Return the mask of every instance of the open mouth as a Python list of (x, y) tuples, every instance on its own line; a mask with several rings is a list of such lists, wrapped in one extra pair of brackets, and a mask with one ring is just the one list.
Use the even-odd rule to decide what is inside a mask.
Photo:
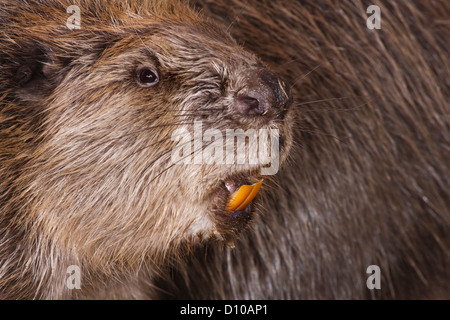
[(244, 211), (249, 207), (250, 207), (253, 200), (257, 195), (262, 184), (262, 180), (254, 184), (250, 185), (243, 185), (239, 186), (233, 180), (225, 181), (225, 185), (228, 190), (230, 194), (229, 200), (227, 204), (226, 209), (233, 215), (235, 212)]
[(263, 181), (256, 176), (241, 173), (226, 178), (220, 181), (217, 187), (212, 191), (213, 197), (210, 211), (216, 223), (217, 229), (221, 235), (227, 238), (235, 236), (248, 226), (248, 223), (253, 219), (254, 204), (257, 199), (257, 195), (263, 183)]

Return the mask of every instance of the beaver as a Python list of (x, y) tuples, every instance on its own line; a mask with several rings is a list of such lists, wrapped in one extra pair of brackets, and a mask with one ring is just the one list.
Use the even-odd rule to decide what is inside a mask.
[[(448, 283), (450, 274), (450, 199), (449, 70), (450, 6), (448, 1), (340, 1), (236, 0), (226, 1), (196, 0), (196, 4), (203, 13), (222, 23), (245, 48), (259, 56), (292, 86), (295, 104), (294, 145), (287, 161), (276, 176), (273, 188), (262, 191), (257, 217), (252, 229), (244, 233), (234, 249), (218, 246), (198, 249), (195, 256), (159, 284), (167, 291), (165, 298), (226, 299), (450, 299)], [(368, 10), (373, 3), (379, 6), (380, 29), (369, 29), (366, 22), (373, 22), (373, 11)], [(378, 266), (380, 279), (378, 289), (373, 287), (371, 266)]]
[[(448, 5), (443, 0), (425, 4), (414, 1), (381, 2), (381, 29), (369, 30), (366, 25), (368, 3), (312, 1), (197, 1), (190, 6), (182, 1), (25, 1), (6, 1), (1, 3), (0, 134), (0, 298), (195, 298), (199, 299), (402, 298), (448, 298), (449, 255), (448, 98)], [(198, 118), (213, 129), (274, 127), (280, 131), (281, 171), (267, 179), (254, 204), (230, 216), (223, 209), (231, 188), (258, 181), (258, 166), (172, 165), (169, 154), (176, 143), (170, 138), (175, 128), (190, 128)], [(381, 289), (370, 290), (366, 284), (368, 266), (378, 265), (381, 273)], [(74, 265), (81, 269), (81, 290), (66, 287), (67, 268)], [(69, 5), (78, 5), (82, 14), (80, 29), (65, 26)], [(280, 91), (280, 79), (284, 79), (289, 86)], [(244, 87), (244, 97), (237, 94)]]
[[(174, 163), (172, 156), (179, 139), (173, 132), (182, 129), (191, 130), (197, 122), (215, 130), (236, 129), (244, 130), (269, 128), (279, 133), (279, 157), (282, 162), (290, 149), (291, 98), (290, 88), (255, 55), (243, 49), (221, 26), (179, 1), (91, 1), (53, 0), (7, 1), (0, 5), (0, 262), (0, 299), (141, 298), (148, 296), (153, 278), (196, 245), (211, 241), (230, 243), (250, 224), (255, 208), (253, 202), (230, 213), (226, 206), (231, 194), (241, 186), (257, 182), (260, 178), (261, 163)], [(195, 150), (182, 155), (187, 159)]]

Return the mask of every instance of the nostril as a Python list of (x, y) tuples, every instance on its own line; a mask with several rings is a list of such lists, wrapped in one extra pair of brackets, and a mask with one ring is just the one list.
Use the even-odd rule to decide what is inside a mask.
[(240, 102), (245, 104), (250, 108), (255, 109), (259, 107), (259, 103), (258, 99), (251, 97), (241, 97), (240, 100)]
[(275, 74), (263, 68), (259, 68), (248, 70), (241, 85), (242, 87), (238, 92), (234, 100), (234, 110), (240, 114), (246, 116), (264, 116), (264, 120), (276, 119), (274, 118), (282, 119), (292, 102), (292, 94), (289, 86)]
[(258, 114), (262, 114), (264, 111), (261, 107), (258, 99), (248, 96), (239, 96), (237, 99), (237, 110), (242, 114), (247, 115)]

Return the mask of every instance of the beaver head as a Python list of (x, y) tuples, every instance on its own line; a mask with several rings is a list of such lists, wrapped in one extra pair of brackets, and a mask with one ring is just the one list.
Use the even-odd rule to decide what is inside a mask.
[[(209, 161), (205, 155), (209, 146), (228, 130), (250, 130), (271, 129), (277, 131), (281, 162), (285, 158), (291, 142), (290, 131), (291, 116), (288, 107), (292, 100), (289, 88), (256, 57), (242, 49), (223, 28), (176, 2), (132, 2), (128, 4), (87, 2), (80, 5), (81, 19), (80, 28), (71, 30), (66, 26), (68, 1), (29, 1), (23, 6), (7, 0), (2, 8), (1, 37), (2, 67), (0, 75), (0, 198), (4, 200), (0, 210), (3, 228), (16, 230), (30, 245), (57, 257), (70, 256), (77, 261), (81, 259), (103, 270), (137, 265), (146, 260), (158, 261), (178, 248), (181, 243), (212, 238), (229, 240), (236, 236), (252, 215), (252, 204), (237, 213), (225, 209), (231, 193), (241, 185), (254, 183), (260, 179), (262, 163)], [(200, 124), (200, 143), (178, 136), (182, 132), (194, 134)], [(237, 146), (227, 150), (237, 156)], [(190, 147), (178, 149), (185, 141)], [(268, 143), (260, 145), (259, 149), (270, 147)], [(197, 146), (203, 151), (198, 159)]]

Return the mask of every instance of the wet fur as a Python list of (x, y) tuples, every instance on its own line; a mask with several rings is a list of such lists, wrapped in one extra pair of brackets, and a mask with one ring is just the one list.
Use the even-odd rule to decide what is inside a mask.
[[(245, 51), (221, 28), (178, 1), (47, 1), (3, 1), (0, 5), (0, 268), (0, 297), (12, 299), (99, 298), (142, 298), (149, 282), (169, 264), (189, 251), (190, 242), (200, 242), (207, 238), (226, 240), (237, 232), (230, 220), (208, 211), (210, 192), (223, 177), (241, 170), (255, 170), (256, 167), (215, 167), (211, 165), (174, 165), (171, 161), (171, 152), (177, 143), (170, 138), (176, 128), (189, 127), (196, 118), (218, 129), (236, 126), (255, 127), (257, 123), (237, 117), (230, 102), (236, 90), (245, 86), (246, 70), (263, 65), (255, 56)], [(149, 89), (138, 84), (136, 72), (142, 64), (158, 70), (161, 81)], [(79, 265), (82, 275), (82, 290), (70, 290), (66, 287), (67, 269), (71, 265)], [(66, 26), (68, 6), (76, 4), (82, 9), (81, 30), (69, 30)], [(284, 125), (279, 120), (266, 125), (282, 129)]]
[[(196, 1), (196, 5), (222, 26), (218, 27), (177, 2), (129, 2), (131, 7), (115, 2), (87, 1), (79, 5), (84, 9), (81, 32), (67, 32), (65, 7), (78, 1), (44, 1), (38, 5), (33, 1), (23, 2), (17, 14), (7, 8), (18, 8), (15, 0), (0, 3), (0, 236), (0, 298), (124, 298), (448, 298), (449, 260), (449, 115), (448, 2), (435, 0), (432, 5), (408, 1), (382, 2), (382, 30), (372, 32), (365, 27), (367, 3), (361, 1), (332, 3), (325, 1)], [(192, 115), (193, 106), (204, 106), (205, 119), (224, 128), (238, 120), (225, 110), (232, 121), (223, 123), (224, 114), (210, 113), (207, 109), (228, 104), (220, 98), (227, 74), (237, 85), (242, 63), (260, 64), (258, 60), (238, 47), (226, 34), (227, 27), (235, 39), (281, 75), (294, 87), (295, 105), (294, 147), (284, 168), (259, 196), (259, 210), (251, 230), (241, 236), (234, 250), (221, 245), (200, 243), (196, 258), (174, 264), (174, 270), (154, 285), (153, 279), (173, 257), (185, 256), (180, 237), (205, 207), (185, 199), (203, 199), (202, 190), (222, 175), (211, 168), (167, 168), (170, 126), (184, 125), (190, 117), (178, 121), (171, 111), (183, 110)], [(170, 37), (179, 50), (156, 47), (165, 70), (170, 70), (163, 91), (138, 89), (130, 76), (137, 63), (145, 58), (148, 30), (164, 44)], [(83, 271), (83, 290), (71, 292), (64, 287), (67, 265), (78, 264)], [(211, 57), (223, 62), (233, 55), (235, 61), (217, 73), (208, 68), (191, 68), (199, 59), (196, 43), (202, 43), (200, 52), (209, 64)], [(382, 272), (382, 291), (370, 291), (365, 287), (367, 265), (378, 264)], [(206, 172), (209, 182), (196, 180)], [(147, 17), (144, 28), (138, 16)], [(216, 100), (205, 92), (217, 92)], [(152, 194), (146, 187), (151, 180)]]
[[(237, 40), (268, 63), (293, 86), (296, 112), (295, 145), (288, 163), (276, 177), (278, 186), (261, 195), (259, 221), (236, 245), (236, 249), (207, 247), (198, 251), (197, 257), (167, 283), (162, 284), (169, 293), (166, 298), (224, 299), (406, 299), (449, 298), (450, 244), (450, 197), (449, 70), (450, 7), (447, 1), (287, 1), (218, 1), (198, 0), (197, 4), (205, 14), (223, 22)], [(371, 3), (381, 6), (382, 30), (366, 29), (366, 9)], [(381, 267), (381, 290), (368, 290), (366, 268), (374, 264)]]

